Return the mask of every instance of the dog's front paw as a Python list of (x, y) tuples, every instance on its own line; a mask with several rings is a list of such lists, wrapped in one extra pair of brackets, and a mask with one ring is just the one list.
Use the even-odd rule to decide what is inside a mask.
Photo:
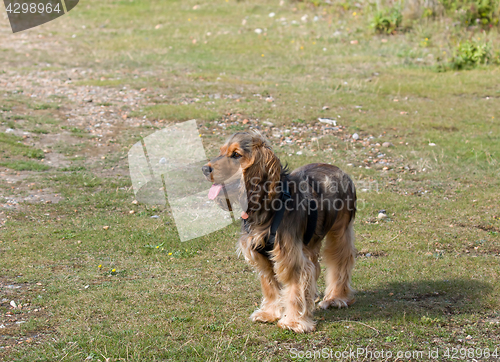
[(284, 318), (285, 319), (281, 319), (278, 323), (278, 327), (285, 329), (291, 330), (297, 333), (303, 333), (314, 332), (315, 330), (315, 324), (313, 320), (309, 319), (304, 319), (296, 320)]
[(340, 308), (347, 307), (353, 304), (354, 304), (355, 300), (354, 298), (348, 299), (338, 298), (334, 298), (336, 299), (330, 299), (324, 300), (318, 304), (319, 307), (325, 310), (332, 306), (335, 307)]
[(263, 322), (265, 323), (270, 322), (274, 322), (280, 318), (282, 316), (278, 308), (274, 309), (268, 308), (270, 309), (258, 309), (251, 314), (250, 319), (254, 322)]

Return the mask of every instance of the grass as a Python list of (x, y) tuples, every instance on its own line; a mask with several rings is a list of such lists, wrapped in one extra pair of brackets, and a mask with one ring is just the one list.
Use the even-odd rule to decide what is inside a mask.
[[(42, 69), (46, 72), (77, 68), (93, 70), (83, 79), (67, 85), (84, 94), (97, 89), (142, 90), (145, 102), (136, 107), (112, 98), (101, 106), (129, 114), (116, 133), (91, 142), (78, 137), (86, 125), (74, 125), (72, 114), (83, 114), (76, 101), (40, 97), (36, 102), (24, 95), (2, 94), (2, 131), (8, 127), (20, 132), (41, 129), (35, 136), (48, 143), (53, 154), (68, 163), (34, 174), (18, 170), (24, 162), (46, 166), (35, 159), (38, 146), (0, 131), (0, 145), (2, 173), (0, 205), (6, 205), (15, 196), (43, 193), (58, 195), (58, 202), (20, 203), (21, 207), (2, 206), (0, 237), (0, 302), (0, 324), (7, 325), (0, 338), (0, 359), (18, 361), (103, 360), (290, 360), (294, 351), (369, 349), (373, 351), (425, 351), (438, 348), (441, 354), (453, 348), (496, 349), (500, 344), (500, 285), (497, 278), (500, 249), (499, 167), (500, 67), (485, 64), (466, 71), (436, 72), (438, 63), (451, 61), (454, 45), (473, 37), (498, 48), (499, 39), (496, 27), (485, 33), (430, 19), (405, 33), (376, 35), (370, 27), (371, 13), (352, 9), (339, 14), (339, 6), (312, 6), (306, 2), (218, 1), (205, 4), (194, 2), (126, 1), (102, 2), (87, 0), (60, 19), (31, 31), (29, 41), (56, 37), (62, 44), (49, 52), (35, 46), (28, 57), (13, 50), (3, 52), (6, 64), (25, 64), (19, 75)], [(181, 244), (169, 207), (135, 204), (125, 155), (133, 144), (165, 125), (196, 118), (208, 157), (216, 154), (223, 139), (233, 132), (258, 127), (267, 134), (277, 154), (293, 168), (312, 162), (331, 162), (346, 170), (358, 184), (359, 209), (356, 226), (358, 256), (353, 278), (357, 302), (347, 310), (316, 311), (317, 332), (300, 336), (272, 325), (254, 324), (247, 319), (261, 299), (256, 273), (234, 251), (240, 224)], [(323, 129), (317, 118), (335, 119), (341, 129)], [(58, 141), (57, 134), (69, 132), (78, 142)], [(376, 219), (379, 209), (387, 210), (388, 219)], [(19, 309), (10, 308), (10, 299), (23, 306)], [(352, 133), (358, 133), (361, 141), (352, 142)], [(67, 56), (68, 43), (74, 51)], [(318, 282), (324, 289), (324, 276)]]
[(0, 162), (0, 166), (6, 167), (18, 171), (45, 171), (49, 169), (48, 166), (36, 161), (30, 159), (37, 159), (42, 160), (45, 156), (43, 151), (23, 144), (23, 139), (12, 134), (0, 133), (0, 154), (2, 158)]
[(49, 169), (50, 167), (46, 165), (39, 163), (39, 162), (27, 160), (28, 161), (20, 160), (16, 160), (14, 161), (0, 161), (0, 166), (9, 168), (10, 169), (18, 171), (45, 171)]
[(150, 106), (141, 111), (132, 112), (130, 116), (144, 116), (149, 119), (156, 120), (168, 120), (185, 121), (193, 119), (208, 121), (216, 120), (221, 117), (215, 112), (211, 110), (197, 108), (193, 106), (185, 105), (166, 105), (160, 104), (158, 105)]

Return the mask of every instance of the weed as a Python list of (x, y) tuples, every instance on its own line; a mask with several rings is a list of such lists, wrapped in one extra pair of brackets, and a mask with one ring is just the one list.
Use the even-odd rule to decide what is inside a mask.
[(431, 318), (427, 316), (422, 316), (420, 321), (421, 321), (422, 324), (427, 325), (435, 325), (440, 326), (444, 323), (443, 322), (440, 318), (436, 317), (437, 318)]
[(499, 24), (499, 0), (443, 0), (442, 3), (445, 8), (449, 12), (451, 16), (456, 16), (461, 23), (466, 26), (477, 25), (487, 29)]
[(400, 26), (402, 22), (403, 18), (400, 8), (397, 6), (396, 6), (382, 10), (376, 11), (373, 17), (371, 22), (371, 26), (376, 32), (381, 33), (393, 34)]
[(491, 46), (489, 43), (477, 41), (466, 41), (461, 43), (455, 48), (453, 53), (453, 57), (450, 63), (450, 68), (457, 70), (466, 69), (470, 69), (475, 67), (479, 65), (487, 64), (492, 60), (491, 51)]

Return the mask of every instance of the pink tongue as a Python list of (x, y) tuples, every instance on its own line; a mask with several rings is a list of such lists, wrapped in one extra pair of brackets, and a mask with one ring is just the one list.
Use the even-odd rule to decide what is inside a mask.
[(208, 194), (208, 198), (211, 200), (213, 200), (217, 197), (221, 190), (223, 186), (218, 184), (213, 184), (210, 189)]

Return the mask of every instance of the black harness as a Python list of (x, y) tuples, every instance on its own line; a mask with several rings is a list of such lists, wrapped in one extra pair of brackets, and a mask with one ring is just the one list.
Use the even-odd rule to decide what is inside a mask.
[[(269, 257), (271, 252), (274, 248), (276, 235), (278, 229), (284, 216), (286, 205), (292, 198), (289, 190), (287, 177), (284, 177), (281, 182), (282, 186), (282, 190), (280, 196), (281, 204), (280, 202), (280, 207), (275, 214), (272, 222), (269, 236), (265, 241), (265, 245), (257, 248), (255, 250), (264, 256)], [(309, 200), (308, 207), (308, 216), (306, 230), (304, 234), (303, 241), (304, 245), (308, 245), (314, 234), (317, 225), (318, 213), (316, 200)], [(244, 225), (246, 230), (249, 231), (249, 225), (247, 220), (245, 218)]]

